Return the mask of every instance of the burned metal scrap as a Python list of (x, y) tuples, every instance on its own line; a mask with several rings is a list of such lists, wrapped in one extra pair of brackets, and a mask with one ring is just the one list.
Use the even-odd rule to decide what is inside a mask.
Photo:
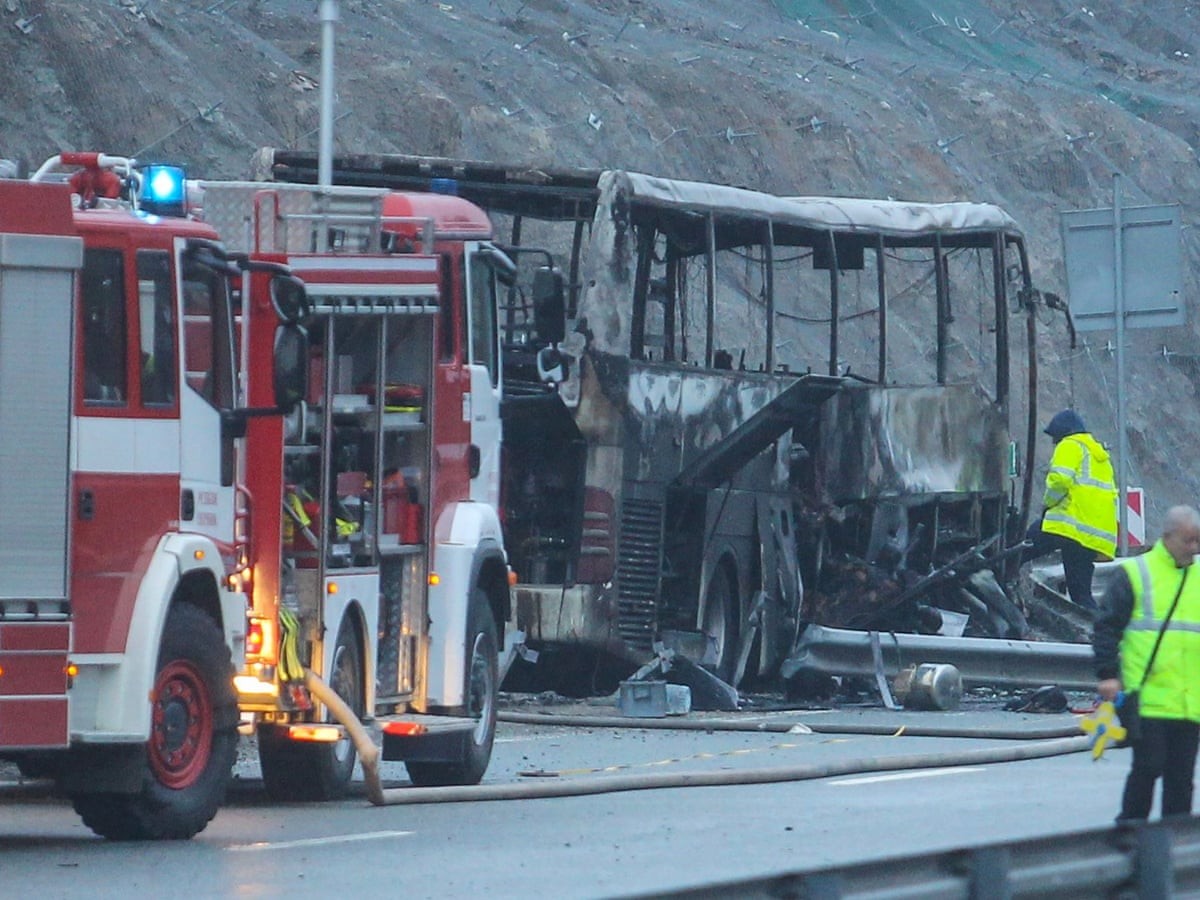
[(996, 580), (992, 572), (1023, 549), (1021, 545), (988, 555), (985, 550), (997, 542), (997, 536), (992, 537), (924, 576), (908, 569), (891, 570), (848, 555), (830, 560), (824, 565), (820, 582), (806, 591), (806, 603), (811, 623), (859, 629), (918, 633), (1017, 638), (1030, 637), (1030, 627), (1023, 612)]
[(810, 432), (801, 436), (806, 446), (813, 447), (812, 460), (797, 472), (796, 485), (802, 497), (796, 522), (805, 556), (811, 562), (805, 574), (806, 621), (833, 626), (919, 633), (1024, 638), (1030, 630), (1024, 614), (1000, 583), (1025, 546), (1005, 544), (1013, 529), (1012, 512), (1006, 499), (1008, 475), (1002, 470), (1004, 427), (993, 406), (967, 385), (903, 387), (854, 384), (825, 400)]

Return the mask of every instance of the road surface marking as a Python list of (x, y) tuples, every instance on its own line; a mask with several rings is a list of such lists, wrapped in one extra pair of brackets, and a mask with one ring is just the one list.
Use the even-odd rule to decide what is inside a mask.
[(930, 777), (951, 774), (985, 771), (985, 767), (952, 767), (946, 768), (933, 769), (840, 779), (827, 782), (828, 785), (841, 786), (867, 784), (890, 781)]
[(494, 743), (498, 744), (509, 743), (535, 742), (540, 741), (552, 741), (561, 742), (564, 736), (560, 733), (558, 734), (532, 734), (502, 737), (498, 736), (494, 738)]
[(409, 836), (415, 833), (410, 831), (381, 831), (356, 834), (335, 835), (326, 837), (274, 842), (259, 842), (248, 844), (231, 845), (224, 849), (234, 852), (244, 852), (288, 849), (365, 841)]

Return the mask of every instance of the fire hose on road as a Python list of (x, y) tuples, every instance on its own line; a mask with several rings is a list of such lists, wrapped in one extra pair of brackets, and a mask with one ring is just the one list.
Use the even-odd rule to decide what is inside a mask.
[(567, 780), (543, 779), (528, 783), (432, 788), (397, 788), (382, 790), (382, 805), (391, 805), (578, 796), (628, 791), (688, 787), (705, 787), (789, 782), (872, 772), (951, 767), (1026, 760), (1082, 751), (1089, 747), (1089, 739), (1085, 736), (1037, 742), (1010, 748), (983, 748), (952, 753), (914, 754), (883, 758), (842, 760), (829, 763), (766, 768), (754, 770), (582, 777)]
[[(562, 797), (669, 788), (726, 786), (788, 782), (864, 773), (948, 767), (1020, 761), (1086, 751), (1091, 741), (1074, 726), (1020, 731), (926, 727), (815, 724), (802, 726), (808, 732), (1008, 739), (1022, 743), (1009, 747), (981, 748), (948, 752), (850, 759), (752, 770), (595, 776), (564, 779), (540, 778), (534, 782), (422, 788), (415, 787), (383, 788), (379, 772), (380, 751), (369, 732), (345, 702), (311, 671), (305, 670), (305, 684), (347, 731), (361, 759), (368, 800), (377, 806)], [(729, 720), (687, 720), (677, 721), (596, 716), (572, 716), (500, 713), (501, 721), (542, 725), (714, 731), (771, 732), (797, 733), (796, 723), (741, 723)]]

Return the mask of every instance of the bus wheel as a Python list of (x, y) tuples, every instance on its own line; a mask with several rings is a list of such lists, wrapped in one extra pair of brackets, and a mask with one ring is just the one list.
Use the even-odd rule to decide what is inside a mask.
[(476, 720), (475, 728), (464, 738), (460, 762), (406, 762), (406, 768), (415, 786), (473, 785), (481, 782), (490, 761), (496, 726), (498, 683), (498, 643), (496, 625), (485, 593), (477, 587), (472, 594), (465, 648), (467, 664), (465, 689), (466, 707), (464, 714)]
[(140, 791), (130, 794), (104, 793), (75, 793), (70, 796), (76, 811), (95, 833), (114, 840), (184, 839), (194, 836), (214, 817), (224, 798), (236, 753), (238, 716), (230, 654), (218, 625), (197, 607), (179, 602), (168, 612), (159, 652), (157, 674), (152, 692), (151, 735), (145, 746), (145, 762)]
[(739, 643), (740, 608), (728, 566), (720, 564), (715, 568), (707, 589), (702, 629), (706, 644), (705, 651), (700, 663), (725, 682), (731, 683), (736, 671)]
[[(264, 724), (257, 730), (260, 765), (267, 794), (275, 801), (323, 801), (337, 799), (345, 795), (351, 782), (357, 757), (352, 741), (347, 737), (335, 743), (307, 743), (290, 740), (285, 730)], [(340, 626), (329, 675), (329, 685), (350, 707), (359, 718), (363, 716), (364, 704), (362, 651), (351, 619), (346, 619)]]

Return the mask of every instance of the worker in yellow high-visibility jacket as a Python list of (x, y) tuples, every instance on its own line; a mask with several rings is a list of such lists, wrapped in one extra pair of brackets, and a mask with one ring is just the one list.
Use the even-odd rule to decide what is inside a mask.
[(1200, 739), (1200, 566), (1195, 565), (1200, 549), (1200, 512), (1189, 506), (1174, 506), (1167, 512), (1159, 539), (1146, 553), (1123, 561), (1108, 583), (1095, 624), (1093, 646), (1099, 696), (1107, 701), (1128, 703), (1130, 694), (1136, 692), (1140, 710), (1140, 733), (1133, 741), (1132, 766), (1125, 784), (1118, 824), (1142, 822), (1150, 815), (1157, 781), (1162, 780), (1161, 807), (1162, 817), (1185, 816), (1192, 812), (1195, 766)]
[(1102, 444), (1089, 433), (1081, 417), (1073, 410), (1067, 409), (1056, 414), (1044, 430), (1055, 443), (1047, 474), (1043, 501), (1045, 509), (1041, 520), (1031, 527), (1027, 536), (1034, 544), (1025, 558), (1033, 558), (1060, 551), (1068, 595), (1075, 605), (1094, 611), (1098, 608), (1091, 588), (1096, 559), (1112, 559), (1116, 551), (1118, 495), (1110, 456)]

